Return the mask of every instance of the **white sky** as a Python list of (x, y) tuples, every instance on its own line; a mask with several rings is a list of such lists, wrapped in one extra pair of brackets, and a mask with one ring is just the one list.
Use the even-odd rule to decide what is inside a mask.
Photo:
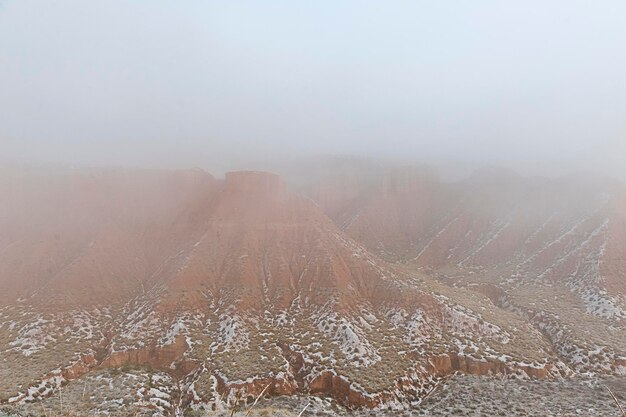
[(219, 167), (245, 160), (299, 154), (336, 153), (426, 159), (448, 158), (532, 166), (561, 165), (583, 170), (590, 166), (626, 176), (626, 0), (575, 0), (299, 1), (49, 0), (0, 0), (0, 158), (65, 163)]

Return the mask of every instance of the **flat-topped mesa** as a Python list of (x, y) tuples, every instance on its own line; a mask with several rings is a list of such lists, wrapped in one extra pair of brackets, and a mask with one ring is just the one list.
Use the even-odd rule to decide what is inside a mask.
[(242, 193), (252, 195), (256, 194), (273, 195), (284, 194), (287, 190), (286, 184), (282, 180), (279, 175), (273, 173), (260, 171), (235, 171), (226, 173), (224, 191), (228, 193)]

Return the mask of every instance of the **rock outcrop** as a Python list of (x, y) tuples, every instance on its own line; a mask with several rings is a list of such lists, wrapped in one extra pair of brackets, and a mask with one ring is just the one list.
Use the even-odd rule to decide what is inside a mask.
[[(401, 168), (378, 179), (350, 177), (335, 192), (327, 182), (308, 197), (294, 193), (276, 174), (250, 171), (228, 173), (223, 181), (201, 171), (80, 171), (39, 177), (36, 173), (0, 181), (0, 234), (0, 346), (9, 368), (0, 367), (0, 399), (18, 405), (53, 395), (64, 384), (71, 384), (94, 373), (121, 372), (129, 368), (159, 375), (157, 382), (170, 385), (171, 393), (149, 405), (161, 409), (225, 408), (263, 395), (328, 395), (347, 408), (396, 406), (418, 403), (455, 373), (552, 378), (579, 372), (621, 373), (624, 368), (622, 290), (624, 201), (614, 189), (608, 201), (592, 191), (503, 175), (488, 181), (483, 173), (462, 184), (443, 184), (427, 171)], [(598, 198), (582, 201), (578, 195), (584, 191)], [(584, 322), (587, 335), (576, 329), (577, 322)]]

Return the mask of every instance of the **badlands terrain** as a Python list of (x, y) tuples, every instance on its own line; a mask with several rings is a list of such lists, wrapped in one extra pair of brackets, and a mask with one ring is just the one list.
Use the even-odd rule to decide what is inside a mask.
[(601, 177), (528, 178), (500, 169), (480, 170), (461, 182), (444, 182), (424, 168), (380, 168), (346, 165), (308, 176), (245, 171), (227, 173), (223, 180), (203, 171), (0, 169), (0, 415), (137, 416), (284, 415), (419, 415), (429, 416), (528, 415), (620, 416), (608, 386), (619, 401), (626, 402), (626, 185)]

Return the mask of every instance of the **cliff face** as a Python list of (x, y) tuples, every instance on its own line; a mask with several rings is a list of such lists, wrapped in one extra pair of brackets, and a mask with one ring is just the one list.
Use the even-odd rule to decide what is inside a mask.
[(250, 171), (227, 172), (225, 176), (224, 192), (230, 194), (251, 197), (255, 195), (266, 195), (284, 196), (287, 192), (287, 187), (279, 176), (275, 174), (267, 172)]
[(41, 302), (57, 300), (63, 303), (76, 303), (123, 302), (144, 283), (157, 273), (161, 262), (184, 245), (199, 218), (197, 209), (210, 200), (217, 184), (211, 175), (200, 171), (163, 172), (157, 171), (95, 171), (28, 173), (0, 179), (1, 210), (0, 223), (0, 297), (41, 297)]
[[(486, 292), (497, 305), (524, 315), (554, 343), (556, 350), (578, 370), (616, 369), (625, 351), (626, 288), (623, 279), (626, 260), (624, 217), (624, 185), (602, 178), (577, 176), (558, 179), (525, 178), (503, 170), (482, 170), (464, 181), (451, 184), (425, 180), (411, 172), (413, 179), (387, 179), (359, 188), (357, 195), (326, 205), (326, 200), (319, 200), (325, 211), (341, 224), (344, 232), (371, 251), (387, 260), (400, 262), (412, 271), (431, 274), (447, 284)], [(603, 355), (595, 355), (597, 346), (603, 346)], [(343, 181), (335, 181), (336, 187), (341, 189)], [(336, 196), (347, 195), (341, 191), (334, 191)], [(324, 190), (333, 181), (323, 183)]]
[[(624, 195), (626, 186), (599, 178), (526, 179), (502, 170), (481, 171), (464, 182), (452, 184), (441, 183), (420, 173), (409, 171), (387, 175), (378, 182), (358, 189), (358, 195), (349, 197), (341, 190), (345, 183), (337, 180), (335, 196), (345, 196), (343, 202), (339, 197), (331, 201), (321, 198), (322, 208), (340, 224), (344, 232), (371, 251), (388, 260), (409, 263), (431, 270), (458, 270), (459, 274), (482, 272), (500, 275), (501, 281), (512, 280), (520, 282), (549, 281), (576, 291), (586, 306), (596, 314), (608, 318), (625, 318), (623, 304), (624, 284), (620, 277), (626, 265), (624, 244)], [(328, 196), (328, 182), (320, 186)], [(604, 297), (605, 293), (616, 300)], [(492, 278), (485, 283), (495, 283)]]
[(373, 252), (390, 260), (399, 260), (411, 255), (416, 237), (427, 234), (449, 207), (455, 203), (453, 194), (448, 190), (441, 188), (435, 176), (427, 170), (405, 168), (382, 172), (377, 178), (364, 177), (359, 173), (343, 173), (338, 177), (332, 177), (311, 187), (309, 194), (335, 222), (343, 231)]
[[(619, 259), (620, 234), (602, 225), (605, 213), (618, 224), (622, 200), (612, 200), (612, 209), (598, 209), (601, 215), (585, 216), (592, 203), (555, 217), (542, 228), (533, 228), (549, 210), (565, 211), (571, 204), (569, 200), (555, 204), (551, 191), (511, 190), (500, 181), (474, 187), (459, 196), (458, 185), (448, 189), (422, 171), (401, 170), (376, 181), (377, 187), (364, 186), (355, 194), (341, 191), (325, 194), (337, 213), (347, 209), (352, 222), (340, 224), (309, 198), (292, 193), (278, 175), (260, 172), (234, 172), (219, 181), (200, 171), (170, 172), (81, 172), (43, 178), (33, 175), (0, 183), (0, 192), (9, 197), (0, 203), (0, 284), (4, 298), (0, 307), (0, 349), (12, 365), (0, 369), (0, 401), (26, 405), (45, 383), (44, 398), (63, 385), (93, 374), (131, 368), (159, 373), (159, 381), (171, 380), (177, 394), (169, 399), (172, 409), (231, 407), (240, 398), (259, 395), (308, 394), (331, 396), (347, 407), (375, 407), (421, 401), (443, 379), (458, 371), (475, 375), (514, 374), (527, 377), (554, 378), (591, 367), (595, 372), (622, 372), (624, 362), (617, 318), (610, 318), (614, 336), (599, 335), (607, 347), (591, 362), (580, 364), (574, 361), (584, 350), (574, 329), (558, 332), (559, 318), (535, 295), (523, 292), (540, 284), (521, 280), (514, 294), (500, 279), (509, 267), (532, 274), (555, 259), (562, 259), (541, 278), (553, 285), (575, 267), (578, 273), (567, 277), (570, 295), (593, 296), (598, 285), (612, 288), (611, 298), (621, 290), (619, 266), (601, 266), (606, 280), (596, 280), (595, 255)], [(582, 217), (573, 232), (563, 231), (577, 215)], [(502, 216), (512, 216), (509, 226), (499, 222)], [(537, 304), (520, 302), (522, 293)], [(347, 195), (350, 201), (334, 204)]]
[(353, 304), (372, 295), (373, 289), (383, 284), (382, 278), (391, 273), (376, 266), (374, 256), (358, 256), (363, 250), (355, 243), (346, 238), (328, 218), (308, 199), (289, 193), (280, 178), (274, 174), (253, 172), (228, 173), (223, 186), (207, 212), (206, 221), (201, 227), (198, 240), (185, 253), (184, 261), (172, 276), (169, 286), (172, 291), (199, 292), (203, 290), (210, 292), (215, 300), (231, 303), (243, 309), (272, 310), (287, 308), (295, 302), (307, 305), (323, 305), (335, 299), (337, 308), (341, 308), (341, 304)]

